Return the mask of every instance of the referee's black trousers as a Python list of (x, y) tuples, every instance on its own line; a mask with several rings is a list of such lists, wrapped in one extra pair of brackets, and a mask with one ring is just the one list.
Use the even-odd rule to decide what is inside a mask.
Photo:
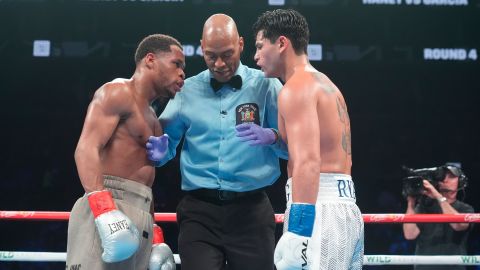
[(274, 270), (273, 256), (275, 245), (275, 226), (274, 213), (269, 198), (263, 190), (255, 193), (232, 199), (222, 200), (214, 198), (204, 197), (193, 192), (186, 195), (177, 206), (177, 217), (179, 228), (178, 246), (182, 270)]

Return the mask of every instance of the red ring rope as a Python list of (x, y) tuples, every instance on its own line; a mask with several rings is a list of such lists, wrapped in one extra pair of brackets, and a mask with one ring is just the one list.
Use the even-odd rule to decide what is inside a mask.
[[(470, 214), (409, 214), (411, 215), (403, 214), (363, 214), (364, 223), (427, 223), (431, 222), (440, 223), (480, 223), (480, 213), (474, 213)], [(51, 221), (64, 221), (68, 220), (70, 212), (37, 211), (0, 211), (0, 220), (28, 220)], [(176, 213), (155, 213), (155, 221), (160, 222), (176, 222)], [(283, 214), (276, 214), (275, 217), (277, 223), (283, 223)]]

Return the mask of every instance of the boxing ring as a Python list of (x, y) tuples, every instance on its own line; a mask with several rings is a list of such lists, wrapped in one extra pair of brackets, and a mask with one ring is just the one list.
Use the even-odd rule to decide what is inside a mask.
[[(424, 256), (378, 255), (364, 255), (364, 265), (447, 265), (480, 265), (480, 255), (432, 256)], [(363, 214), (363, 218), (365, 223), (385, 224), (390, 223), (480, 223), (480, 213), (472, 214), (456, 214), (452, 215), (442, 214), (414, 214), (410, 215), (404, 214)], [(0, 261), (19, 262), (62, 262), (66, 261), (66, 253), (62, 252), (33, 252), (11, 251), (0, 251)], [(0, 211), (0, 221), (8, 221), (17, 220), (26, 221), (68, 221), (70, 212), (27, 211)], [(176, 213), (155, 213), (155, 221), (161, 223), (172, 222), (176, 222)], [(276, 223), (283, 223), (283, 214), (275, 214)], [(180, 265), (180, 259), (178, 254), (174, 254), (175, 262)]]

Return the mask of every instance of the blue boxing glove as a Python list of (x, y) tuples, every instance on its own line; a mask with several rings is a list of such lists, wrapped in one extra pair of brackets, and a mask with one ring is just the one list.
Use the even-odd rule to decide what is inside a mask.
[(263, 128), (258, 125), (254, 123), (243, 123), (236, 126), (237, 136), (242, 141), (248, 141), (250, 146), (263, 145), (270, 145), (276, 142), (277, 136), (273, 130), (269, 128)]
[(103, 261), (108, 263), (119, 262), (127, 259), (133, 255), (138, 249), (140, 241), (138, 229), (135, 225), (125, 214), (118, 210), (115, 204), (110, 191), (105, 190), (88, 193), (88, 200), (94, 219), (95, 224), (101, 241), (101, 245), (103, 249), (102, 258)]
[(165, 156), (168, 150), (168, 140), (169, 138), (167, 134), (165, 134), (159, 137), (151, 136), (150, 136), (146, 144), (147, 154), (149, 160), (156, 162), (161, 161)]
[(315, 205), (309, 204), (293, 203), (290, 208), (288, 218), (288, 231), (284, 233), (277, 244), (275, 249), (274, 260), (277, 270), (301, 270), (310, 269), (311, 265), (309, 244), (312, 235), (315, 218)]

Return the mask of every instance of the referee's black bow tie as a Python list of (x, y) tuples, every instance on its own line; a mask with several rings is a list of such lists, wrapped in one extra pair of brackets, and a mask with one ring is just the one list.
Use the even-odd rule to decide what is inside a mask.
[(229, 81), (225, 82), (220, 82), (214, 78), (211, 78), (210, 81), (211, 86), (215, 92), (216, 92), (221, 89), (223, 85), (227, 84), (236, 89), (241, 89), (242, 85), (242, 79), (240, 75), (234, 75)]

